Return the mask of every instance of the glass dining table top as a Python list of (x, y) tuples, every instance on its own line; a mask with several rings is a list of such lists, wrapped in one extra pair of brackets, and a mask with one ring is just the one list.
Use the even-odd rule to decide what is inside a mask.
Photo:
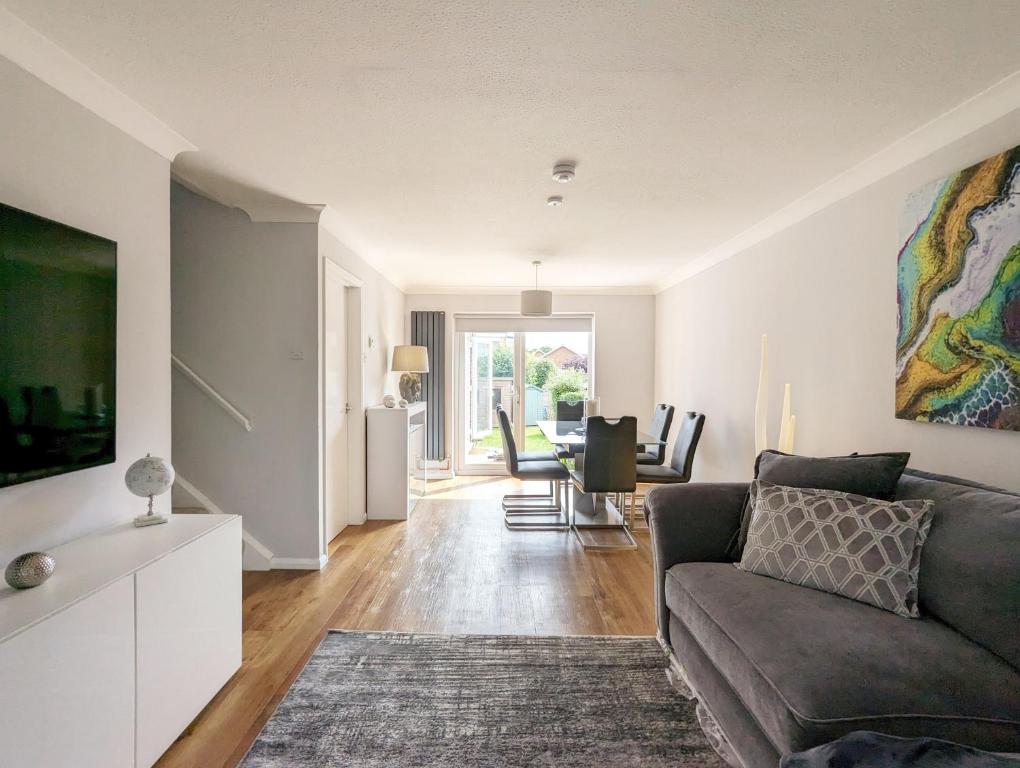
[[(550, 443), (562, 445), (583, 445), (585, 441), (585, 434), (584, 425), (579, 421), (572, 421), (540, 420), (537, 425)], [(638, 431), (636, 437), (635, 445), (664, 445), (664, 442), (646, 433)]]

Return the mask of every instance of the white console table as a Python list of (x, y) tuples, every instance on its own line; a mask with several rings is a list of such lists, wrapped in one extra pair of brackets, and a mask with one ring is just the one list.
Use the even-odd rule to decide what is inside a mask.
[(135, 529), (131, 522), (96, 533), (50, 550), (56, 561), (55, 575), (39, 587), (26, 591), (0, 588), (0, 764), (13, 767), (150, 768), (239, 667), (241, 662), (241, 520), (234, 515), (174, 515), (168, 524)]
[(426, 429), (427, 419), (426, 402), (416, 402), (402, 408), (396, 407), (374, 406), (367, 409), (367, 518), (372, 519), (406, 519), (418, 500), (424, 495), (426, 488)]

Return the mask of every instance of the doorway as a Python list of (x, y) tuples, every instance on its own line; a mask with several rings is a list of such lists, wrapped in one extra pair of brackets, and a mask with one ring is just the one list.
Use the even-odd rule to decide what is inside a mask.
[[(575, 320), (562, 322), (563, 330), (557, 330), (555, 321), (544, 320), (537, 330), (521, 330), (528, 325), (519, 320), (507, 322), (508, 330), (490, 330), (496, 320), (483, 323), (459, 323), (456, 331), (457, 363), (455, 451), (455, 471), (459, 474), (506, 474), (502, 440), (496, 408), (501, 405), (509, 417), (518, 451), (550, 451), (555, 450), (539, 429), (538, 421), (555, 419), (555, 405), (558, 400), (584, 400), (594, 394), (592, 334)], [(474, 326), (482, 326), (481, 330), (459, 330)]]
[(327, 555), (329, 543), (349, 524), (360, 524), (364, 519), (364, 451), (357, 448), (364, 445), (363, 362), (361, 344), (361, 281), (325, 257), (322, 274), (320, 407), (321, 443), (320, 521), (321, 541), (320, 562)]

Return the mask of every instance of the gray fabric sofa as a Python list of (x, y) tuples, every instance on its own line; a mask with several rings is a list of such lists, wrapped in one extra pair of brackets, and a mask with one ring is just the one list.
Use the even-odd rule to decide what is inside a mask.
[(919, 580), (922, 619), (909, 619), (848, 599), (737, 570), (727, 555), (739, 525), (747, 483), (701, 483), (657, 488), (648, 494), (645, 507), (653, 546), (658, 632), (702, 704), (710, 711), (744, 767), (777, 766), (783, 755), (808, 749), (856, 731), (870, 730), (902, 737), (931, 736), (997, 752), (1020, 752), (1020, 496), (961, 480), (908, 470), (899, 481), (896, 498), (935, 500), (932, 530), (923, 550)]

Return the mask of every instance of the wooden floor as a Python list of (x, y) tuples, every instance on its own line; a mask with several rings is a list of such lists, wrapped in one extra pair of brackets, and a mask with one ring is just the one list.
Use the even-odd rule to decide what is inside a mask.
[(330, 561), (322, 572), (284, 571), (244, 573), (243, 666), (157, 764), (161, 768), (233, 768), (241, 759), (328, 628), (375, 629), (437, 633), (575, 634), (654, 635), (651, 559), (647, 533), (638, 533), (639, 550), (597, 553), (583, 551), (571, 533), (505, 530), (498, 500), (503, 493), (520, 491), (516, 481), (484, 477), (468, 477), (430, 484), (429, 496), (418, 504), (409, 522), (375, 522), (349, 527), (331, 543)]

